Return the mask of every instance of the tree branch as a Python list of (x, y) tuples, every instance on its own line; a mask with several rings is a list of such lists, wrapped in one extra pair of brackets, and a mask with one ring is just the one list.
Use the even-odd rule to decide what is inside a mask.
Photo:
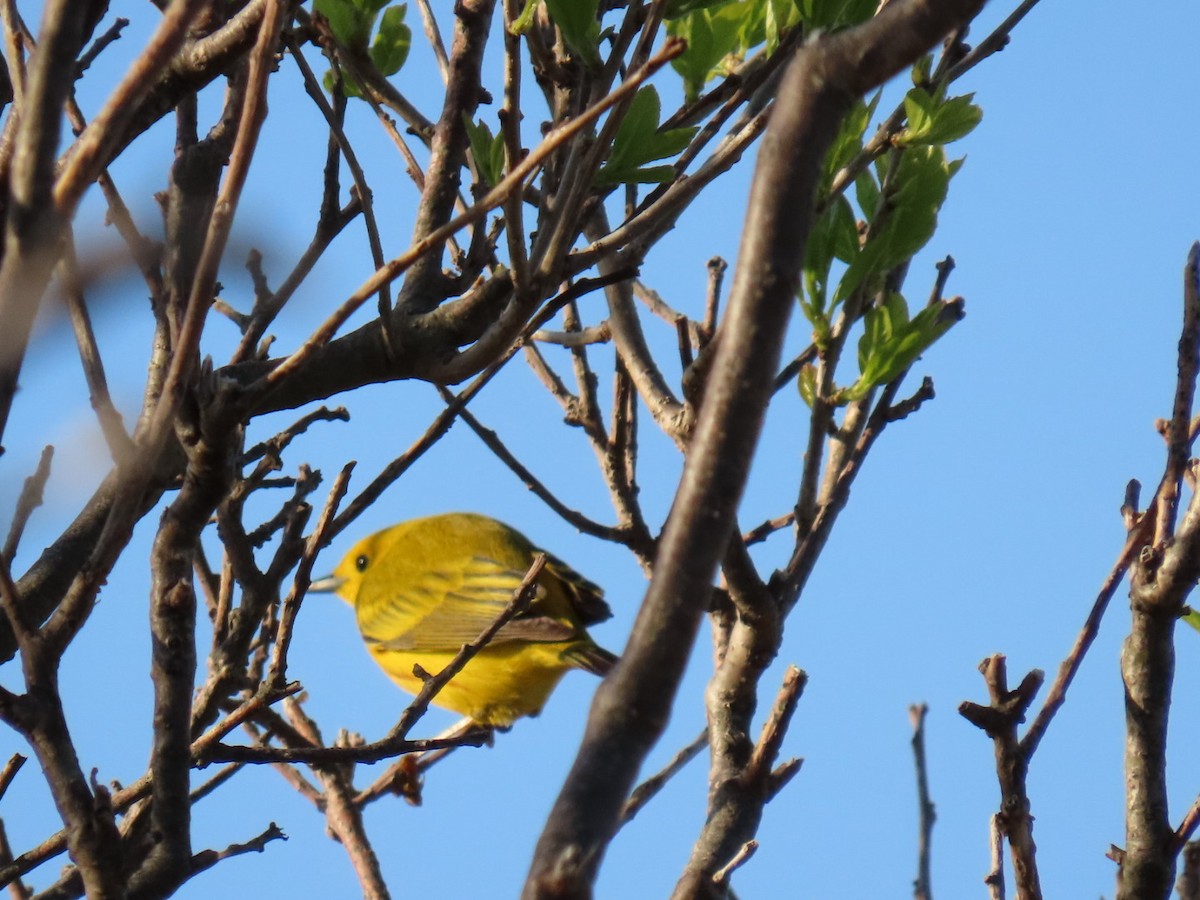
[(1121, 668), (1125, 691), (1126, 732), (1125, 755), (1126, 801), (1126, 844), (1119, 856), (1118, 900), (1167, 897), (1172, 889), (1178, 847), (1169, 816), (1166, 772), (1167, 732), (1175, 664), (1174, 630), (1186, 599), (1200, 576), (1200, 497), (1194, 494), (1177, 533), (1173, 524), (1191, 445), (1190, 427), (1197, 374), (1200, 369), (1200, 245), (1191, 247), (1184, 273), (1184, 316), (1178, 348), (1176, 385), (1172, 416), (1166, 430), (1167, 456), (1163, 478), (1147, 517), (1155, 522), (1154, 544), (1144, 548), (1131, 568), (1131, 629), (1122, 647)]
[(759, 158), (737, 272), (712, 378), (707, 388), (681, 482), (656, 556), (654, 577), (622, 660), (598, 690), (580, 751), (542, 833), (523, 893), (524, 898), (581, 897), (589, 893), (605, 847), (616, 830), (623, 804), (645, 755), (661, 735), (704, 610), (718, 562), (725, 550), (773, 384), (813, 213), (814, 192), (824, 154), (852, 100), (893, 75), (982, 7), (982, 0), (935, 4), (929, 0), (894, 0), (875, 19), (848, 31), (821, 39), (804, 48), (788, 68)]

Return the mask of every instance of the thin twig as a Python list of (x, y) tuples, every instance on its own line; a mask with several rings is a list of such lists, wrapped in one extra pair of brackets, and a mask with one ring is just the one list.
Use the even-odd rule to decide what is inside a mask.
[[(35, 893), (27, 886), (23, 882), (18, 875), (9, 884), (9, 893), (11, 900), (31, 900)], [(12, 850), (2, 820), (0, 820), (0, 867), (9, 865), (13, 860)]]
[[(302, 73), (306, 91), (323, 116), (351, 174), (363, 214), (373, 264), (377, 270), (384, 264), (385, 259), (378, 224), (374, 210), (373, 195), (355, 151), (344, 131), (341, 119), (327, 100), (323, 89), (299, 49), (289, 40), (290, 55)], [(379, 287), (379, 300), (381, 315), (390, 310), (390, 284), (386, 282)], [(260, 334), (252, 338), (255, 343)]]
[(297, 21), (310, 30), (323, 50), (341, 67), (349, 71), (354, 78), (375, 100), (397, 113), (409, 126), (412, 132), (428, 144), (435, 127), (379, 70), (368, 58), (341, 45), (328, 28), (319, 26), (303, 8), (297, 8), (296, 13)]
[[(436, 749), (403, 756), (392, 763), (384, 773), (355, 796), (353, 801), (356, 806), (364, 806), (389, 793), (401, 796), (412, 805), (421, 805), (421, 779), (424, 772), (465, 744), (451, 744)], [(472, 735), (472, 745), (491, 746), (495, 730), (487, 726), (481, 726), (467, 716), (435, 735), (434, 739), (444, 741), (459, 741)], [(474, 738), (482, 738), (482, 744), (474, 744)]]
[(91, 65), (108, 46), (120, 38), (122, 31), (131, 23), (127, 18), (118, 17), (109, 28), (95, 39), (90, 47), (79, 57), (76, 74), (77, 78), (83, 75)]
[[(20, 38), (21, 20), (14, 0), (0, 0), (0, 18), (3, 22), (5, 55), (9, 77), (13, 91), (15, 109), (24, 108), (26, 72), (25, 56)], [(11, 118), (7, 125), (12, 126)]]
[(648, 778), (632, 790), (621, 812), (620, 826), (623, 826), (633, 819), (648, 802), (661, 791), (670, 780), (704, 749), (708, 746), (708, 729), (705, 728), (688, 744), (678, 751), (663, 769)]
[[(581, 532), (604, 540), (620, 543), (624, 542), (624, 531), (618, 527), (606, 526), (589, 518), (582, 513), (567, 506), (510, 451), (494, 430), (486, 428), (468, 409), (464, 408), (459, 411), (459, 417), (479, 438), (496, 457), (516, 475), (528, 489), (563, 519)], [(439, 386), (438, 391), (444, 401), (449, 404), (456, 400), (455, 395), (444, 387)]]
[(73, 240), (68, 240), (61, 269), (67, 306), (89, 392), (90, 400), (113, 460), (118, 464), (132, 453), (133, 445), (110, 394), (102, 360), (85, 300)]
[(575, 331), (554, 331), (543, 329), (538, 331), (532, 336), (533, 340), (544, 343), (553, 344), (567, 348), (574, 348), (607, 343), (612, 340), (612, 332), (606, 320), (597, 325)]
[(1194, 801), (1175, 832), (1175, 838), (1176, 852), (1181, 852), (1186, 844), (1190, 841), (1200, 823), (1200, 796)]
[(1192, 245), (1185, 268), (1184, 285), (1184, 318), (1178, 350), (1176, 388), (1171, 417), (1166, 427), (1167, 459), (1163, 477), (1156, 495), (1156, 522), (1153, 541), (1156, 546), (1162, 546), (1173, 537), (1179, 502), (1180, 483), (1187, 468), (1191, 446), (1190, 429), (1196, 385), (1197, 372), (1200, 367), (1200, 243)]
[(1003, 855), (1004, 835), (1000, 814), (993, 814), (990, 819), (989, 826), (990, 869), (983, 881), (987, 886), (990, 900), (1005, 900), (1004, 859)]
[(294, 622), (307, 588), (317, 554), (328, 543), (333, 518), (348, 488), (350, 475), (355, 464), (351, 463), (343, 467), (335, 480), (321, 514), (312, 532), (305, 542), (304, 550), (295, 573), (292, 586), (281, 605), (266, 684), (281, 687), (286, 677), (287, 654)]
[(952, 256), (948, 255), (934, 265), (937, 273), (927, 306), (935, 306), (942, 302), (945, 288), (949, 278), (955, 267), (955, 262)]
[(720, 257), (712, 257), (707, 264), (709, 275), (706, 293), (705, 313), (702, 325), (705, 341), (711, 340), (715, 334), (717, 326), (721, 292), (725, 273), (728, 267), (728, 263)]
[[(511, 170), (520, 160), (523, 152), (520, 127), (521, 117), (521, 53), (523, 42), (507, 25), (503, 28), (505, 53), (504, 66), (504, 101), (498, 113), (501, 134), (504, 141), (506, 170)], [(514, 291), (518, 294), (529, 289), (529, 266), (522, 197), (514, 191), (504, 205), (505, 231), (513, 279)], [(507, 23), (518, 15), (519, 0), (504, 0), (503, 15)]]
[(935, 807), (930, 797), (925, 746), (925, 723), (928, 710), (927, 704), (922, 703), (909, 706), (910, 721), (913, 727), (912, 744), (918, 792), (919, 820), (918, 845), (918, 873), (914, 883), (913, 900), (932, 900), (930, 840), (936, 817)]
[(15, 752), (0, 770), (0, 799), (2, 799), (8, 788), (26, 761), (27, 757)]
[(722, 888), (726, 886), (734, 871), (749, 861), (757, 850), (759, 845), (757, 840), (746, 841), (729, 861), (712, 875), (713, 884)]
[[(421, 436), (402, 454), (387, 465), (342, 511), (335, 520), (330, 537), (336, 536), (362, 513), (391, 484), (446, 433), (470, 400), (474, 398), (526, 343), (530, 335), (538, 330), (560, 310), (574, 299), (606, 283), (605, 279), (581, 279), (549, 302), (527, 325), (522, 335), (512, 342), (508, 349), (485, 367), (444, 411), (439, 413)], [(627, 272), (619, 271), (613, 277), (627, 277)]]
[(1040, 0), (1023, 0), (1013, 12), (1008, 16), (982, 41), (952, 67), (947, 76), (947, 81), (954, 81), (985, 59), (1007, 46), (1010, 34), (1024, 17), (1035, 7)]
[(742, 535), (742, 540), (745, 545), (750, 546), (765, 540), (773, 534), (793, 524), (795, 520), (794, 513), (790, 512), (764, 522)]
[(232, 777), (245, 768), (242, 764), (234, 763), (223, 767), (215, 774), (200, 784), (191, 791), (190, 798), (194, 805), (212, 794), (220, 787), (227, 783)]
[(43, 448), (35, 473), (25, 480), (14, 511), (13, 519), (0, 556), (0, 562), (7, 568), (12, 564), (27, 522), (35, 509), (42, 504), (44, 488), (49, 478), (54, 451), (52, 446), (48, 445)]
[(397, 724), (389, 734), (390, 738), (404, 738), (425, 712), (437, 694), (479, 651), (483, 649), (508, 622), (525, 611), (536, 596), (536, 582), (547, 561), (545, 553), (537, 553), (528, 571), (507, 605), (488, 627), (484, 629), (474, 641), (464, 645), (445, 667), (426, 681)]
[(202, 759), (210, 748), (217, 744), (236, 728), (253, 718), (264, 708), (299, 693), (302, 689), (301, 685), (297, 682), (276, 688), (263, 685), (257, 693), (246, 699), (235, 709), (194, 740), (191, 747), (193, 758)]
[(763, 780), (769, 777), (771, 768), (775, 765), (791, 720), (808, 680), (807, 674), (794, 665), (788, 665), (771, 710), (763, 724), (759, 740), (755, 744), (745, 770), (747, 778)]
[(234, 843), (219, 851), (213, 850), (202, 851), (193, 856), (191, 872), (193, 874), (206, 870), (224, 859), (252, 852), (260, 853), (264, 851), (267, 844), (275, 840), (287, 840), (287, 835), (272, 821), (267, 828), (257, 836), (244, 843)]
[(449, 75), (449, 62), (444, 44), (436, 18), (427, 0), (417, 0), (418, 7), (421, 15), (427, 41), (434, 53), (444, 84), (448, 83)]
[(1091, 609), (1068, 655), (1060, 665), (1055, 680), (1047, 692), (1045, 701), (1021, 740), (1022, 751), (1027, 758), (1032, 756), (1057, 712), (1065, 701), (1067, 692), (1082, 663), (1084, 657), (1098, 635), (1101, 622), (1108, 605), (1129, 568), (1149, 539), (1152, 518), (1147, 516), (1137, 520), (1131, 527), (1125, 544), (1112, 568), (1103, 582)]

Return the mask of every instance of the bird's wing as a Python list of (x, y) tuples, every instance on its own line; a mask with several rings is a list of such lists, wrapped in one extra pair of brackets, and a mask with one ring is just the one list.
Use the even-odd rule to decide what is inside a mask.
[(559, 580), (563, 587), (570, 605), (584, 625), (593, 625), (611, 618), (612, 611), (604, 599), (603, 589), (583, 576), (569, 565), (554, 555), (546, 553), (547, 559), (546, 569)]
[[(360, 618), (360, 626), (366, 639), (386, 649), (400, 651), (457, 650), (462, 644), (475, 640), (504, 610), (526, 574), (487, 557), (475, 556), (459, 571), (432, 571), (411, 588), (404, 597), (394, 598), (373, 614)], [(505, 624), (488, 645), (493, 646), (509, 641), (555, 642), (571, 639), (577, 632), (570, 624), (538, 613), (536, 598), (528, 611)], [(412, 612), (424, 607), (429, 611), (413, 621)], [(407, 627), (396, 634), (393, 626), (404, 620)], [(389, 619), (393, 627), (386, 627)]]

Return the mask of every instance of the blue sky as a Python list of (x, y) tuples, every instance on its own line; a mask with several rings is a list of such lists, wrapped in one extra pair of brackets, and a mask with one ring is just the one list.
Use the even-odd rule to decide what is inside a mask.
[[(805, 668), (810, 679), (783, 752), (805, 758), (804, 768), (764, 815), (758, 854), (734, 879), (742, 897), (909, 897), (915, 872), (916, 806), (907, 704), (926, 701), (931, 790), (939, 816), (933, 839), (934, 891), (943, 896), (979, 896), (988, 864), (987, 821), (998, 800), (990, 742), (956, 714), (958, 702), (986, 696), (975, 666), (989, 653), (1006, 652), (1013, 682), (1035, 666), (1054, 675), (1125, 537), (1118, 512), (1127, 479), (1156, 484), (1164, 455), (1152, 422), (1170, 411), (1184, 256), (1198, 237), (1193, 45), (1200, 12), (1180, 0), (1155, 4), (1156, 17), (1133, 17), (1127, 4), (1068, 5), (1047, 0), (1017, 28), (1011, 45), (958, 82), (985, 110), (980, 128), (950, 150), (965, 157), (933, 240), (909, 271), (909, 297), (923, 297), (944, 254), (958, 262), (947, 291), (966, 297), (967, 318), (913, 368), (934, 378), (938, 397), (878, 443), (789, 626), (782, 654), (764, 681), (764, 707), (789, 662)], [(370, 807), (366, 821), (394, 893), (433, 898), (516, 894), (546, 812), (574, 755), (595, 680), (573, 672), (538, 719), (522, 721), (490, 750), (461, 751), (429, 773), (422, 808), (387, 799)], [(1122, 696), (1117, 654), (1129, 619), (1122, 589), (1068, 699), (1033, 761), (1029, 781), (1046, 896), (1111, 896), (1115, 869), (1103, 854), (1122, 839)], [(605, 586), (617, 616), (593, 631), (599, 643), (619, 652), (646, 582), (624, 553), (577, 534), (548, 511), (460, 425), (320, 560), (328, 570), (354, 539), (403, 517), (470, 508), (507, 520)], [(62, 679), (83, 761), (104, 779), (133, 780), (146, 763), (150, 697), (146, 558), (157, 515), (149, 515), (103, 593), (94, 620), (68, 655)], [(272, 769), (249, 770), (196, 809), (196, 850), (247, 839), (275, 820), (291, 840), (221, 864), (178, 896), (352, 896), (356, 885), (342, 849), (323, 835), (323, 820)], [(36, 338), (0, 464), (0, 522), (46, 439), (60, 448), (46, 503), (29, 526), (17, 571), (67, 522), (104, 471), (70, 335), (50, 324)], [(286, 60), (236, 231), (243, 246), (260, 245), (276, 284), (308, 239), (325, 140)], [(289, 673), (309, 690), (308, 710), (332, 739), (339, 727), (382, 737), (406, 702), (364, 653), (348, 606), (314, 595), (298, 620)], [(608, 521), (607, 498), (583, 438), (562, 428), (559, 409), (518, 362), (484, 392), (472, 409), (572, 506)], [(619, 835), (608, 853), (596, 896), (662, 896), (671, 890), (704, 817), (705, 767), (698, 759)], [(353, 421), (315, 427), (287, 458), (333, 473), (353, 457), (358, 487), (424, 430), (441, 403), (427, 384), (373, 386), (344, 399)], [(646, 263), (644, 279), (680, 310), (701, 310), (708, 257), (735, 258), (751, 160), (699, 200)], [(96, 323), (118, 402), (129, 415), (137, 408), (146, 352), (144, 287), (126, 277), (105, 290)], [(786, 395), (772, 412), (740, 519), (748, 526), (789, 508), (804, 439), (800, 398)], [(301, 290), (276, 346), (290, 347), (371, 272), (360, 230), (352, 227)], [(355, 142), (378, 194), (388, 255), (405, 248), (411, 198), (401, 164), (362, 108), (354, 114)], [(172, 130), (160, 126), (135, 144), (113, 173), (143, 224), (155, 222), (149, 200), (171, 156)], [(0, 804), (11, 843), (20, 852), (55, 827), (32, 763)], [(654, 772), (703, 726), (702, 690), (710, 665), (704, 633), (663, 741), (646, 764)], [(1176, 703), (1171, 735), (1174, 820), (1200, 791), (1199, 722), (1188, 704)], [(644, 418), (643, 502), (658, 522), (669, 505), (679, 461)], [(397, 83), (430, 113), (436, 77), (419, 39)], [(1200, 634), (1180, 632), (1177, 681), (1186, 687), (1200, 677)], [(244, 251), (232, 250), (221, 273), (227, 299), (245, 300)], [(214, 320), (205, 350), (220, 361), (236, 337), (234, 327)], [(993, 3), (973, 32), (978, 39), (1011, 8)], [(117, 52), (99, 62), (93, 84), (121, 68)], [(290, 414), (258, 422), (258, 438), (291, 420)], [(434, 711), (421, 727), (433, 734), (453, 718)], [(778, 565), (783, 543), (766, 546), (759, 559)], [(15, 736), (2, 732), (0, 757), (21, 748)], [(796, 324), (788, 346), (798, 351), (808, 336)], [(674, 334), (661, 329), (655, 346), (673, 347)], [(7, 666), (0, 682), (15, 688), (17, 673)], [(92, 196), (85, 210), (97, 224), (100, 206)], [(90, 247), (115, 240), (97, 231)]]

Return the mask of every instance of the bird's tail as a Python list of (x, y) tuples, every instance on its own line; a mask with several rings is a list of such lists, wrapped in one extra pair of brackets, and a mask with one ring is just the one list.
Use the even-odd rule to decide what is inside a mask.
[(563, 656), (574, 666), (602, 677), (611, 670), (618, 660), (616, 655), (592, 643), (581, 643), (566, 650)]

